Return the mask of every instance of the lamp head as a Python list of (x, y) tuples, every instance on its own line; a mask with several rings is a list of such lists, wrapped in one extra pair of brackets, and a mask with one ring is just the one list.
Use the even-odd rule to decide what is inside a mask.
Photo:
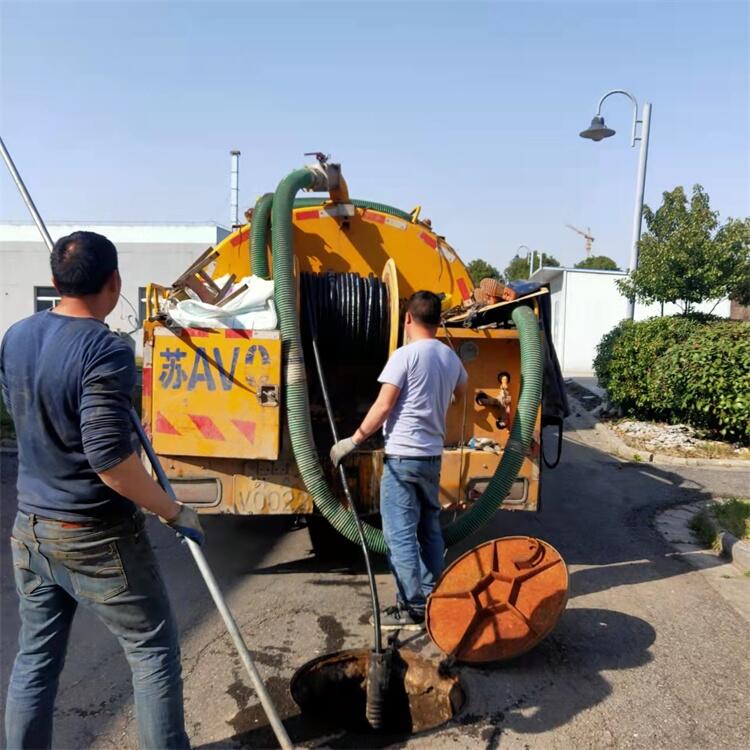
[(590, 127), (580, 132), (580, 137), (592, 140), (597, 142), (614, 135), (616, 131), (606, 126), (602, 115), (597, 115), (592, 119)]

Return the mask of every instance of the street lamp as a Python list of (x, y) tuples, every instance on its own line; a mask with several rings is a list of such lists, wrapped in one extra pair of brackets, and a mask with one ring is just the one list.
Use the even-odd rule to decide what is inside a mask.
[[(638, 103), (634, 96), (625, 90), (613, 90), (606, 93), (599, 101), (597, 112), (588, 128), (580, 132), (581, 137), (597, 142), (614, 135), (616, 131), (606, 126), (601, 111), (603, 102), (610, 96), (620, 94), (627, 96), (632, 102), (634, 110), (631, 139), (631, 147), (635, 146), (636, 141), (640, 141), (640, 149), (635, 202), (629, 270), (631, 274), (637, 267), (642, 222), (643, 206), (650, 126), (651, 104), (647, 102), (643, 104), (642, 119), (638, 119)], [(627, 317), (632, 320), (634, 316), (634, 299), (628, 299), (627, 308)], [(640, 133), (637, 132), (640, 124)]]
[(529, 260), (529, 276), (531, 276), (533, 268), (533, 255), (534, 251), (524, 244), (522, 244), (517, 247), (516, 253), (517, 255), (519, 250), (524, 249), (527, 251), (527, 256)]

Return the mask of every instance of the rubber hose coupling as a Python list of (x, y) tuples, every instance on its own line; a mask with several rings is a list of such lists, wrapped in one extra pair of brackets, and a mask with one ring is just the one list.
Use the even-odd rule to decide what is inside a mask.
[(313, 176), (312, 183), (307, 187), (303, 189), (308, 192), (324, 192), (328, 191), (328, 176), (325, 168), (320, 164), (312, 164), (304, 166)]
[(389, 648), (382, 652), (370, 651), (366, 687), (366, 717), (368, 722), (373, 730), (383, 729), (385, 717), (385, 711), (391, 674), (392, 649)]

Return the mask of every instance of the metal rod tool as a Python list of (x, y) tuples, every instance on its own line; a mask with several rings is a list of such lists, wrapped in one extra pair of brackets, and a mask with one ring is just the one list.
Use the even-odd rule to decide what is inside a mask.
[[(219, 588), (215, 578), (199, 545), (188, 538), (184, 538), (216, 606), (222, 618), (250, 678), (254, 688), (279, 743), (283, 750), (291, 750), (293, 746), (280, 718), (264, 685), (235, 620)], [(135, 410), (131, 408), (131, 421), (146, 454), (163, 489), (173, 500), (177, 499), (167, 476), (146, 434)]]

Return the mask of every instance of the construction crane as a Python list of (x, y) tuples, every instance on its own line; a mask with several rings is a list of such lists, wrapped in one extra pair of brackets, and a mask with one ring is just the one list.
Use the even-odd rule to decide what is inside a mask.
[(590, 229), (589, 227), (584, 231), (570, 224), (566, 224), (566, 226), (581, 235), (585, 238), (585, 251), (587, 259), (591, 255), (592, 244), (595, 238), (590, 234)]

